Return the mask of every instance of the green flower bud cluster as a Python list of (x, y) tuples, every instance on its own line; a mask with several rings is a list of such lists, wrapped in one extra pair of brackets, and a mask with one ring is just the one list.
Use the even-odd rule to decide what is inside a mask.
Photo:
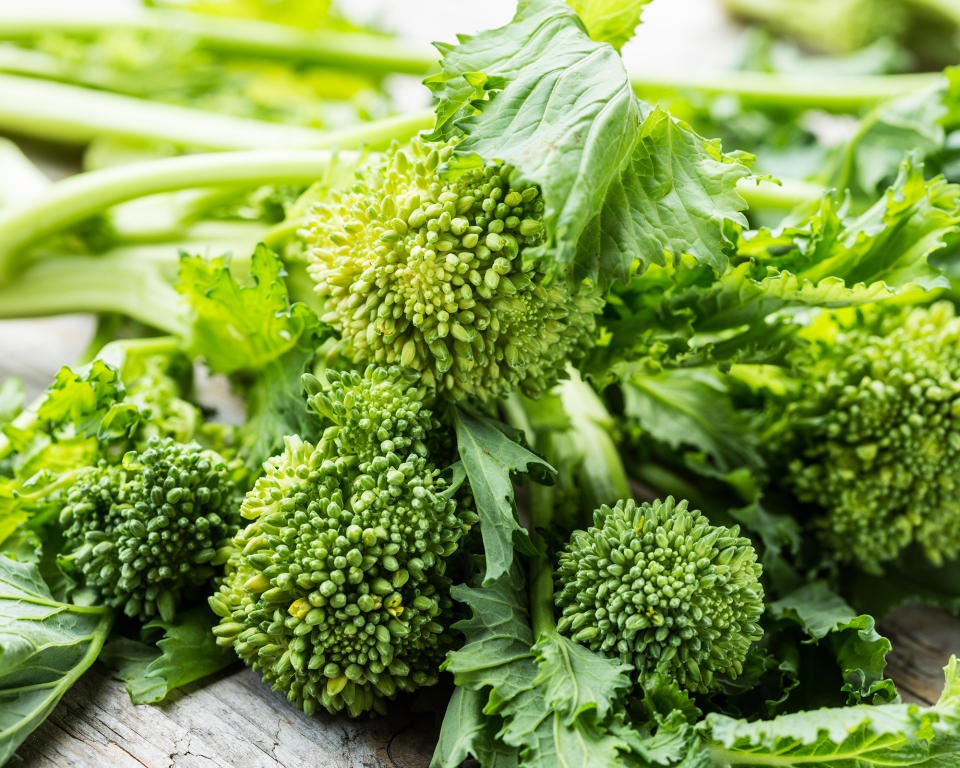
[(385, 712), (385, 701), (398, 693), (437, 683), (440, 664), (453, 641), (446, 561), (476, 518), (470, 511), (459, 509), (450, 489), (423, 449), (426, 428), (433, 425), (433, 415), (417, 406), (424, 398), (400, 368), (368, 369), (364, 375), (327, 373), (330, 384), (320, 391), (317, 380), (308, 383), (314, 408), (335, 420), (316, 447), (290, 436), (283, 454), (268, 461), (265, 474), (246, 497), (240, 513), (253, 522), (235, 538), (236, 555), (228, 562), (228, 577), (209, 603), (222, 620), (214, 630), (220, 644), (233, 646), (240, 657), (309, 715), (319, 708), (357, 716), (368, 711)]
[(229, 539), (237, 531), (235, 506), (239, 499), (227, 465), (221, 457), (196, 445), (152, 438), (143, 452), (126, 454), (121, 465), (101, 464), (85, 471), (70, 489), (60, 519), (65, 541), (61, 561), (101, 603), (122, 609), (127, 615), (145, 621), (156, 616), (171, 621), (185, 589), (206, 584), (215, 576), (214, 565), (223, 563), (229, 553)]
[(437, 172), (452, 156), (453, 144), (415, 141), (404, 149), (394, 147), (379, 165), (362, 169), (353, 188), (333, 193), (329, 202), (318, 205), (302, 234), (309, 247), (310, 271), (327, 309), (323, 319), (340, 331), (343, 351), (356, 362), (403, 365), (418, 370), (424, 382), (451, 398), (495, 399), (520, 387), (526, 394), (537, 395), (553, 383), (568, 362), (590, 347), (601, 302), (593, 290), (572, 291), (563, 281), (547, 282), (535, 259), (525, 258), (525, 251), (544, 244), (543, 202), (536, 186), (510, 187), (511, 169), (493, 162), (448, 179)]
[(434, 395), (431, 389), (421, 384), (414, 372), (394, 366), (386, 367), (369, 366), (364, 373), (327, 371), (325, 383), (310, 375), (303, 377), (310, 407), (323, 419), (332, 425), (325, 430), (324, 438), (334, 443), (340, 456), (354, 455), (367, 460), (384, 453), (428, 455), (427, 442), (440, 426), (429, 406)]
[(904, 548), (917, 543), (934, 564), (960, 555), (960, 354), (960, 323), (951, 304), (945, 303), (886, 311), (878, 318), (832, 319), (831, 340), (813, 346), (807, 363), (800, 362), (800, 392), (786, 405), (782, 421), (791, 426), (783, 445), (785, 455), (795, 457), (787, 463), (785, 482), (800, 500), (817, 504), (825, 511), (820, 522), (823, 537), (842, 559), (854, 561), (866, 570), (879, 571), (881, 563), (897, 557)]
[(558, 558), (556, 604), (561, 613), (557, 630), (594, 650), (616, 656), (633, 665), (640, 679), (657, 672), (669, 675), (690, 691), (705, 692), (714, 687), (720, 677), (734, 678), (742, 673), (742, 664), (752, 643), (763, 635), (758, 623), (764, 609), (761, 570), (751, 541), (739, 535), (739, 529), (711, 525), (700, 512), (688, 509), (687, 502), (668, 499), (638, 506), (633, 500), (619, 501), (614, 507), (602, 506), (594, 513), (594, 526), (575, 532)]

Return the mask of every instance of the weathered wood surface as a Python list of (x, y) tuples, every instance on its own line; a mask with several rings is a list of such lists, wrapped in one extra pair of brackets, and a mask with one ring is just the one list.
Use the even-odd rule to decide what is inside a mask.
[(103, 666), (96, 665), (73, 687), (49, 719), (23, 745), (18, 754), (26, 768), (426, 768), (435, 736), (433, 716), (407, 712), (378, 720), (358, 722), (328, 716), (309, 718), (288, 704), (285, 698), (263, 686), (252, 670), (243, 670), (185, 689), (164, 706), (132, 706), (122, 684), (112, 680)]

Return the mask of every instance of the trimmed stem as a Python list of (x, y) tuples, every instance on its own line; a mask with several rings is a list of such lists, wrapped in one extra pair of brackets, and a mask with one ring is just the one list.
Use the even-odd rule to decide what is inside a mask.
[(264, 150), (259, 151), (186, 156), (134, 164), (74, 176), (52, 185), (46, 193), (32, 203), (0, 213), (0, 285), (13, 275), (18, 257), (39, 240), (118, 204), (144, 196), (186, 188), (225, 185), (250, 185), (291, 182), (309, 183), (324, 176), (331, 164), (332, 153), (325, 151), (297, 151)]
[(90, 35), (102, 33), (105, 29), (173, 33), (194, 41), (202, 47), (227, 54), (253, 56), (291, 62), (319, 64), (379, 74), (403, 73), (423, 76), (437, 68), (438, 54), (428, 46), (411, 44), (385, 35), (317, 29), (307, 31), (279, 23), (156, 9), (141, 9), (128, 13), (99, 14), (86, 10), (73, 16), (69, 12), (55, 16), (18, 11), (0, 18), (0, 38), (9, 39), (28, 38), (47, 33)]
[[(577, 486), (581, 493), (583, 503), (592, 508), (605, 504), (614, 504), (618, 499), (631, 497), (628, 477), (618, 450), (611, 436), (613, 420), (602, 401), (590, 385), (585, 382), (575, 370), (569, 370), (569, 377), (558, 384), (557, 390), (570, 421), (582, 457), (575, 471)], [(553, 566), (547, 554), (547, 549), (538, 531), (550, 529), (554, 521), (556, 486), (533, 486), (530, 490), (530, 522), (534, 540), (542, 554), (533, 559), (530, 566), (530, 593), (531, 617), (535, 637), (556, 632), (554, 601)], [(510, 416), (514, 428), (522, 428), (527, 419), (525, 414)]]
[[(432, 125), (434, 113), (427, 111), (375, 121), (340, 131), (326, 131), (216, 113), (77, 86), (26, 77), (0, 74), (0, 129), (61, 143), (83, 145), (101, 137), (164, 143), (200, 150), (231, 150), (261, 148), (330, 147), (354, 148), (365, 145), (375, 149), (384, 147), (394, 139), (403, 140)], [(758, 107), (818, 108), (839, 111), (858, 111), (897, 96), (939, 83), (940, 75), (909, 75), (837, 79), (813, 81), (803, 78), (755, 73), (732, 73), (720, 75), (681, 78), (635, 75), (634, 86), (644, 98), (692, 89), (710, 95), (724, 93), (740, 96), (745, 102)]]
[(746, 71), (727, 72), (687, 75), (663, 75), (632, 72), (631, 76), (634, 87), (640, 96), (648, 99), (685, 91), (697, 92), (707, 96), (733, 95), (739, 98), (746, 106), (761, 108), (781, 108), (794, 110), (817, 109), (838, 113), (857, 112), (881, 102), (925, 88), (934, 87), (943, 80), (941, 73), (868, 76), (812, 77), (802, 75), (774, 74)]
[(121, 255), (113, 257), (50, 257), (39, 261), (24, 272), (13, 285), (0, 287), (0, 319), (52, 315), (77, 312), (121, 313), (152, 327), (177, 335), (186, 331), (180, 297), (162, 273), (161, 267), (141, 258)]
[(766, 180), (744, 179), (738, 183), (737, 190), (746, 201), (750, 209), (758, 209), (788, 212), (798, 206), (814, 202), (823, 197), (827, 190), (816, 183), (784, 178), (778, 183)]
[(233, 150), (263, 148), (357, 148), (363, 146), (382, 149), (395, 139), (403, 140), (432, 125), (434, 113), (425, 111), (374, 121), (339, 131), (325, 131), (221, 114), (71, 85), (12, 75), (0, 75), (0, 129), (20, 133), (61, 143), (84, 144), (100, 137), (171, 143), (181, 147), (211, 150)]

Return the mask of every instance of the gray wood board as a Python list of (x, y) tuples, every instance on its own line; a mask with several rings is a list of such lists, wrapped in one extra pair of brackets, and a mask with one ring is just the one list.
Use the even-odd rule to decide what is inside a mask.
[[(122, 683), (112, 680), (104, 666), (97, 664), (66, 695), (49, 719), (25, 742), (19, 753), (24, 768), (289, 768), (426, 768), (436, 735), (433, 714), (413, 712), (403, 705), (391, 717), (360, 721), (328, 716), (307, 717), (262, 683), (256, 674), (247, 668), (189, 686), (162, 706), (132, 705)], [(942, 669), (951, 654), (960, 652), (960, 620), (938, 610), (910, 607), (894, 613), (880, 629), (895, 643), (889, 670), (905, 700), (921, 703), (935, 702), (943, 685)]]

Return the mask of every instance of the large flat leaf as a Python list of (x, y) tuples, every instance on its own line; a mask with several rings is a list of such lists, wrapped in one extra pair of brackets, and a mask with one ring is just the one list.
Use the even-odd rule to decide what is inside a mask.
[(539, 253), (527, 254), (542, 261), (548, 271), (593, 279), (603, 288), (652, 263), (661, 264), (688, 256), (722, 270), (739, 230), (746, 223), (741, 211), (746, 205), (735, 189), (737, 180), (748, 173), (747, 168), (668, 115), (638, 100), (618, 54), (612, 46), (591, 40), (578, 16), (562, 0), (524, 0), (510, 25), (462, 39), (457, 47), (442, 46), (442, 73), (427, 81), (439, 100), (435, 138), (463, 137), (455, 151), (461, 167), (470, 167), (478, 156), (513, 166), (511, 182), (539, 184), (543, 194), (548, 240)]
[(62, 696), (96, 659), (106, 639), (112, 620), (111, 611), (101, 607), (81, 607), (59, 602), (53, 598), (36, 565), (16, 562), (0, 555), (0, 766), (10, 759), (19, 745), (48, 716)]
[(924, 708), (911, 704), (864, 705), (831, 709), (823, 709), (784, 715), (769, 721), (749, 722), (715, 714), (709, 715), (700, 728), (716, 764), (724, 766), (807, 766), (817, 768), (955, 768), (960, 752), (960, 664), (955, 657), (946, 668), (946, 684), (940, 700), (933, 706)]

